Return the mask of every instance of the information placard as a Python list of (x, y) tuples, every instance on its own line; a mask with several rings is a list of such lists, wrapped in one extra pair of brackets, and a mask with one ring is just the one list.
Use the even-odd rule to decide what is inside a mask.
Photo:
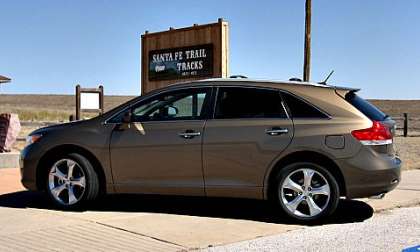
[(100, 94), (98, 93), (91, 93), (81, 92), (80, 96), (80, 105), (82, 110), (87, 109), (100, 109)]
[(166, 49), (150, 51), (149, 54), (149, 81), (178, 79), (196, 77), (207, 77), (213, 75), (213, 44), (205, 44), (196, 46), (177, 48)]

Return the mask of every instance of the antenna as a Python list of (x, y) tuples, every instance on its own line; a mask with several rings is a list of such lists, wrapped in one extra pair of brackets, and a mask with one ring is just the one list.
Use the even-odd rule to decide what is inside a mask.
[(334, 72), (334, 70), (332, 70), (329, 74), (324, 81), (318, 83), (320, 84), (327, 85), (327, 82), (330, 77), (331, 77)]

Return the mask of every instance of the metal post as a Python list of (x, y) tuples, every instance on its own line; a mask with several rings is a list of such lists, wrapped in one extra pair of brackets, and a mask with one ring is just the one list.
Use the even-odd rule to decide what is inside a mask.
[(404, 137), (407, 137), (408, 135), (408, 113), (404, 113), (404, 127), (403, 131)]
[(311, 46), (311, 0), (306, 0), (305, 9), (305, 32), (304, 53), (304, 66), (303, 81), (308, 82), (310, 78), (310, 66)]

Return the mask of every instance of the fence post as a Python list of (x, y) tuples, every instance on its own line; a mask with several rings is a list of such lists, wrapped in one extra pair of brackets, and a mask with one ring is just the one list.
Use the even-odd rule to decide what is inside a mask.
[(81, 109), (80, 107), (81, 103), (80, 98), (80, 92), (81, 86), (78, 84), (76, 87), (76, 120), (80, 120)]
[(404, 137), (407, 137), (408, 135), (408, 113), (404, 113), (404, 127), (403, 131)]

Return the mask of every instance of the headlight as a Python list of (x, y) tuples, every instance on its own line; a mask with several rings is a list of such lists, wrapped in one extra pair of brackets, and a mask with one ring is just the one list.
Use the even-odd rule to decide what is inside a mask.
[(32, 134), (34, 135), (30, 135), (26, 137), (26, 146), (27, 146), (36, 142), (39, 141), (42, 136), (42, 134)]

